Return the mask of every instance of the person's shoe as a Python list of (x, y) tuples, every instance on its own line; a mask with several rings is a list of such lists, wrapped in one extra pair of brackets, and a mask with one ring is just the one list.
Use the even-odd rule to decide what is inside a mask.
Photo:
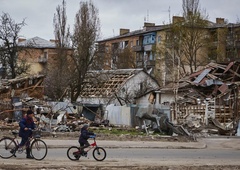
[(73, 154), (77, 161), (78, 159), (79, 161), (80, 156), (80, 152), (78, 151), (76, 152), (73, 153)]
[(27, 154), (26, 158), (30, 159), (34, 159), (34, 158), (31, 154), (31, 149), (29, 148), (26, 149), (26, 154)]
[(15, 150), (16, 149), (11, 149), (10, 152), (12, 154), (14, 154)]
[(27, 155), (26, 158), (29, 159), (33, 159), (35, 158), (30, 155)]
[(13, 154), (14, 158), (15, 157), (17, 156), (15, 154), (17, 149), (15, 148), (14, 148), (10, 150), (10, 153)]
[(85, 150), (82, 154), (82, 156), (88, 157), (87, 156), (87, 152)]
[(77, 159), (75, 160), (79, 160), (80, 156), (78, 155), (75, 155), (73, 156)]

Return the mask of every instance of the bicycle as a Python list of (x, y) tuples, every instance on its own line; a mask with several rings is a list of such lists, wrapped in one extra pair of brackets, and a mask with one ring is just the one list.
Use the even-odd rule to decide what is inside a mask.
[(91, 139), (92, 137), (94, 141), (88, 148), (88, 149), (83, 152), (81, 152), (81, 148), (76, 146), (72, 146), (68, 148), (67, 152), (67, 156), (70, 160), (74, 161), (79, 160), (81, 156), (83, 156), (87, 157), (87, 153), (91, 150), (93, 149), (93, 150), (92, 154), (94, 159), (97, 161), (103, 161), (106, 157), (107, 154), (106, 153), (105, 149), (101, 147), (97, 146), (96, 139), (95, 141), (95, 136), (90, 136)]
[[(27, 141), (24, 145), (24, 146), (17, 148), (17, 147), (19, 144), (19, 142), (17, 138), (18, 134), (18, 131), (12, 131), (12, 135), (15, 137), (11, 137), (5, 136), (1, 139), (0, 140), (0, 157), (6, 159), (13, 157), (13, 156), (16, 157), (15, 153), (21, 154), (25, 150), (27, 146)], [(30, 143), (31, 156), (36, 160), (41, 160), (45, 158), (47, 154), (48, 150), (46, 143), (42, 140), (39, 138), (41, 137), (40, 132), (42, 131), (38, 130), (36, 130), (28, 129), (33, 131), (33, 135), (32, 136), (28, 138), (28, 140)]]

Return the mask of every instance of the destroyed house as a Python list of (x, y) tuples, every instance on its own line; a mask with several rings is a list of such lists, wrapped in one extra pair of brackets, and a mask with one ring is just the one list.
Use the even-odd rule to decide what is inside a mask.
[(100, 104), (107, 105), (112, 104), (120, 106), (123, 105), (135, 103), (134, 98), (149, 91), (154, 90), (160, 88), (156, 80), (150, 76), (151, 75), (142, 69), (118, 69), (116, 70), (110, 70), (92, 71), (88, 72), (86, 80), (83, 86), (83, 89), (78, 100), (82, 103), (91, 104)]
[(24, 110), (23, 105), (23, 101), (27, 100), (30, 98), (34, 98), (43, 99), (44, 88), (43, 83), (45, 75), (27, 75), (25, 76), (17, 77), (14, 79), (4, 79), (0, 80), (0, 120), (5, 118), (7, 117), (11, 118), (15, 115), (18, 115), (18, 118), (21, 117), (22, 111)]
[(239, 106), (240, 102), (239, 97), (240, 70), (240, 61), (234, 61), (229, 63), (211, 63), (207, 65), (201, 70), (190, 75), (184, 78), (179, 81), (177, 99), (178, 97), (177, 106), (173, 104), (172, 108), (177, 108), (176, 110), (172, 109), (173, 119), (177, 119), (179, 123), (180, 122), (189, 115), (191, 114), (200, 116), (202, 121), (207, 125), (211, 119), (216, 120), (217, 123), (227, 126), (231, 124), (236, 125), (240, 116), (239, 111)]
[(13, 79), (1, 79), (0, 82), (0, 89), (1, 99), (7, 98), (9, 99), (13, 96), (19, 96), (17, 97), (24, 96), (28, 96), (32, 97), (41, 98), (43, 97), (43, 93), (44, 87), (43, 88), (44, 75), (27, 75), (25, 76), (20, 76)]

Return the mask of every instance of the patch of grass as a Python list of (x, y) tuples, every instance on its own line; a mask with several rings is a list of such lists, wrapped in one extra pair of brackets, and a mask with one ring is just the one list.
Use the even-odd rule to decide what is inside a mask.
[(100, 128), (98, 129), (94, 129), (94, 133), (108, 134), (119, 135), (144, 135), (146, 134), (140, 131), (135, 129), (129, 129), (113, 128), (108, 128), (110, 129), (104, 128)]

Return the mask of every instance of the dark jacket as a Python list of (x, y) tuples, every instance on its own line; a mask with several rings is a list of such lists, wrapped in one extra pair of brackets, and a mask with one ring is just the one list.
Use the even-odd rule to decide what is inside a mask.
[(85, 143), (85, 141), (87, 141), (91, 135), (96, 135), (94, 133), (90, 132), (85, 128), (83, 128), (85, 127), (81, 128), (81, 133), (79, 138), (79, 142)]
[(27, 131), (23, 129), (25, 128), (25, 127), (33, 129), (35, 128), (35, 124), (32, 118), (27, 116), (26, 116), (24, 117), (23, 117), (19, 123), (20, 128), (19, 132), (19, 136), (25, 138), (27, 138), (31, 136), (32, 135), (32, 131), (28, 130)]

